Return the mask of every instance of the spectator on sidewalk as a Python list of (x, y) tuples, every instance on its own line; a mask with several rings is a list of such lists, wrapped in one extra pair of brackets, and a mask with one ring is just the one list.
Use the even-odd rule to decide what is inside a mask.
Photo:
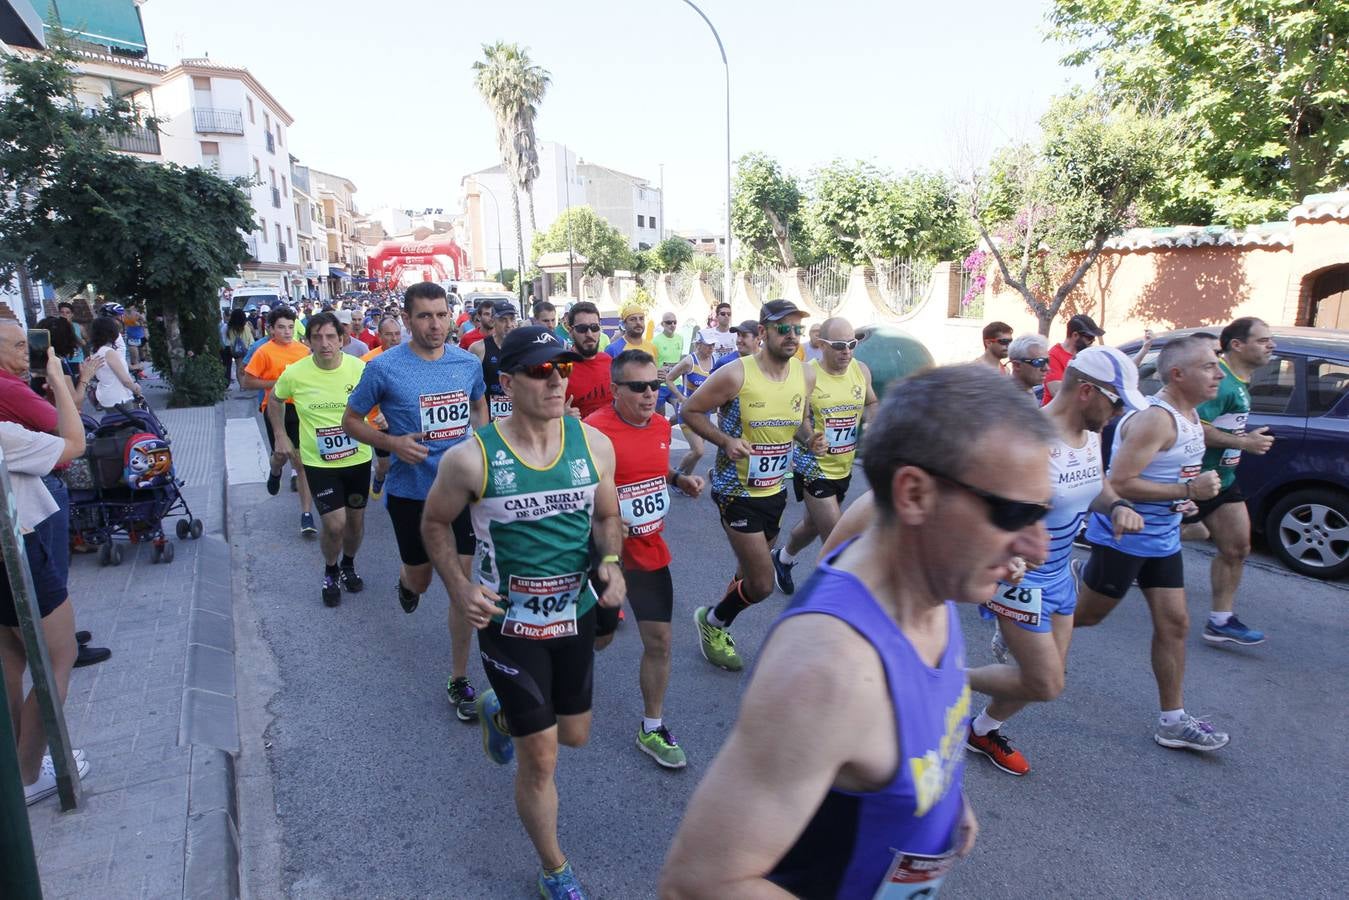
[(58, 304), (59, 315), (69, 323), (75, 335), (76, 351), (70, 358), (71, 362), (77, 364), (84, 360), (84, 348), (87, 341), (82, 326), (74, 320), (74, 306), (72, 302), (63, 301)]
[[(50, 344), (62, 361), (63, 370), (69, 379), (77, 409), (82, 408), (92, 376), (93, 372), (103, 365), (102, 360), (91, 360), (91, 365), (87, 366), (74, 362), (73, 358), (78, 350), (75, 333), (71, 323), (61, 316), (43, 318), (37, 322), (37, 328), (47, 330), (49, 334)], [(30, 383), (36, 391), (51, 400), (47, 394), (45, 378), (41, 378), (41, 385), (34, 378)]]
[[(85, 449), (84, 429), (56, 351), (49, 349), (46, 375), (56, 400), (57, 435), (29, 429), (15, 422), (0, 422), (0, 441), (32, 581), (52, 675), (61, 703), (65, 701), (71, 673), (78, 655), (73, 608), (67, 593), (68, 562), (68, 510), (50, 493), (46, 476), (55, 467), (82, 455)], [(21, 776), (29, 806), (56, 792), (55, 771), (50, 759), (43, 756), (47, 741), (35, 689), (23, 696), (23, 676), (28, 660), (7, 571), (0, 561), (0, 655), (6, 675), (7, 702), (14, 723)], [(79, 775), (84, 778), (90, 767), (77, 750)]]
[(148, 324), (142, 300), (130, 304), (126, 309), (123, 320), (129, 370), (138, 378), (143, 377), (143, 366), (149, 355), (148, 336)]
[(220, 331), (221, 345), (220, 356), (225, 372), (225, 384), (227, 390), (232, 381), (241, 379), (246, 357), (250, 347), (254, 342), (254, 337), (243, 310), (237, 309), (230, 312), (228, 320), (221, 323)]
[(125, 360), (116, 348), (119, 331), (116, 320), (105, 315), (94, 318), (91, 327), (90, 357), (103, 359), (105, 366), (96, 379), (95, 390), (95, 405), (101, 409), (110, 409), (119, 404), (129, 403), (141, 397), (141, 388), (132, 375)]

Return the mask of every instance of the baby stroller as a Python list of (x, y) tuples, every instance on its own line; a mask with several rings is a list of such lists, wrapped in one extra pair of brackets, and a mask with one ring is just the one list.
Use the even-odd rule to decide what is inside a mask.
[(129, 543), (153, 543), (153, 562), (171, 563), (175, 549), (163, 532), (163, 518), (179, 515), (175, 530), (179, 540), (201, 537), (204, 524), (194, 517), (180, 490), (183, 483), (175, 477), (169, 434), (150, 408), (142, 401), (136, 405), (120, 404), (98, 421), (83, 415), (86, 432), (87, 452), (72, 463), (66, 477), (71, 500), (71, 530), (91, 544), (99, 545), (99, 560), (102, 565), (119, 565), (123, 554), (115, 539), (122, 535)]

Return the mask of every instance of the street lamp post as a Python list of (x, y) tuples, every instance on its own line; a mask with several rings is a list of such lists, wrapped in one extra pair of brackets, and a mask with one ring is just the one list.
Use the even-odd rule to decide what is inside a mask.
[[(493, 199), (498, 243), (498, 274), (505, 270), (502, 255), (502, 248), (500, 224), (500, 212), (499, 203), (493, 192), (484, 184), (479, 180), (475, 178), (475, 184), (479, 189), (487, 192), (488, 196)], [(518, 277), (523, 277), (523, 272)]]
[(730, 302), (732, 291), (732, 273), (731, 256), (732, 176), (730, 114), (730, 95), (729, 66), (723, 43), (718, 33), (708, 17), (692, 0), (682, 0), (702, 18), (714, 35), (725, 68), (726, 100), (726, 175), (725, 180), (726, 200), (724, 291), (723, 302)]

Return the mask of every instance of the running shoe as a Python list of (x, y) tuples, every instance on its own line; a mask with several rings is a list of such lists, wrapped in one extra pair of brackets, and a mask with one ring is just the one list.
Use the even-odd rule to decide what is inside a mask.
[(1070, 573), (1074, 583), (1074, 587), (1075, 595), (1080, 598), (1083, 590), (1083, 575), (1084, 563), (1078, 559), (1072, 559), (1069, 564)]
[(318, 533), (313, 514), (311, 513), (302, 513), (300, 519), (300, 529), (302, 536), (316, 536)]
[(540, 875), (538, 883), (540, 896), (547, 900), (586, 900), (586, 896), (579, 883), (568, 861), (560, 871), (551, 874), (545, 870)]
[(373, 479), (371, 489), (370, 495), (372, 499), (378, 499), (381, 497), (385, 482), (384, 478), (377, 477)]
[(278, 472), (274, 473), (269, 473), (266, 483), (266, 488), (269, 495), (275, 496), (279, 494), (281, 473)]
[(330, 607), (334, 607), (340, 604), (341, 596), (341, 588), (339, 584), (339, 577), (330, 576), (325, 574), (323, 581), (322, 594), (322, 599), (325, 606)]
[(397, 593), (399, 602), (403, 610), (406, 614), (410, 614), (416, 610), (419, 604), (421, 594), (413, 592), (402, 583), (400, 578), (397, 584)]
[(297, 475), (292, 474), (290, 478), (290, 489), (292, 493), (298, 493), (298, 482)]
[(991, 650), (994, 657), (999, 664), (1008, 664), (1009, 653), (1009, 649), (1002, 634), (1001, 626), (1000, 622), (995, 622), (995, 626), (991, 641)]
[(770, 554), (774, 571), (775, 582), (778, 589), (782, 594), (789, 596), (794, 593), (795, 587), (792, 572), (795, 563), (783, 563), (780, 558), (781, 548), (774, 548)]
[(673, 769), (685, 768), (687, 762), (685, 753), (664, 725), (649, 733), (639, 724), (639, 728), (636, 741), (638, 748), (652, 758), (662, 767)]
[(1084, 524), (1076, 534), (1071, 545), (1080, 549), (1091, 550), (1093, 545), (1088, 540), (1086, 536), (1087, 529)]
[(971, 726), (967, 734), (967, 748), (985, 756), (1000, 770), (1016, 776), (1023, 776), (1029, 773), (1030, 767), (1023, 754), (1011, 747), (1009, 741), (997, 728), (982, 736), (977, 735)]
[[(83, 749), (76, 748), (72, 750), (72, 756), (77, 763), (81, 763), (86, 759), (86, 755)], [(51, 764), (52, 758), (50, 754), (45, 754), (43, 757), (43, 765)]]
[(1168, 726), (1158, 725), (1154, 735), (1155, 741), (1163, 747), (1175, 749), (1188, 749), (1205, 752), (1216, 750), (1226, 746), (1230, 739), (1227, 733), (1216, 731), (1210, 723), (1187, 714), (1177, 724)]
[(363, 580), (356, 572), (353, 567), (341, 567), (339, 574), (339, 579), (342, 586), (348, 593), (357, 593), (363, 590), (364, 585)]
[(1265, 633), (1246, 626), (1234, 615), (1229, 618), (1227, 623), (1221, 626), (1214, 625), (1210, 620), (1205, 626), (1202, 636), (1205, 640), (1215, 644), (1227, 642), (1245, 646), (1252, 646), (1265, 642)]
[[(27, 806), (31, 806), (52, 795), (57, 793), (57, 783), (54, 765), (49, 757), (44, 757), (38, 777), (33, 784), (25, 786), (25, 798)], [(80, 779), (86, 778), (90, 770), (90, 765), (87, 760), (77, 758), (76, 767)]]
[(699, 632), (701, 653), (706, 660), (712, 664), (729, 671), (741, 671), (743, 664), (735, 649), (734, 641), (727, 629), (712, 625), (708, 620), (709, 607), (704, 606), (695, 609), (695, 623)]
[(482, 729), (483, 749), (488, 758), (500, 765), (507, 765), (514, 758), (514, 748), (499, 700), (494, 690), (490, 689), (477, 697), (476, 703), (476, 713)]
[(446, 689), (450, 704), (454, 707), (457, 718), (461, 721), (466, 722), (474, 721), (477, 717), (477, 692), (467, 677), (456, 678), (452, 676), (447, 683)]

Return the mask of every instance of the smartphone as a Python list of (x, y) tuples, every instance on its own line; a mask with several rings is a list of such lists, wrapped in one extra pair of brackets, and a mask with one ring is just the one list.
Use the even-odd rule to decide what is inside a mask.
[(47, 351), (50, 346), (50, 332), (45, 329), (28, 329), (28, 339), (30, 370), (35, 374), (45, 373), (47, 366)]

